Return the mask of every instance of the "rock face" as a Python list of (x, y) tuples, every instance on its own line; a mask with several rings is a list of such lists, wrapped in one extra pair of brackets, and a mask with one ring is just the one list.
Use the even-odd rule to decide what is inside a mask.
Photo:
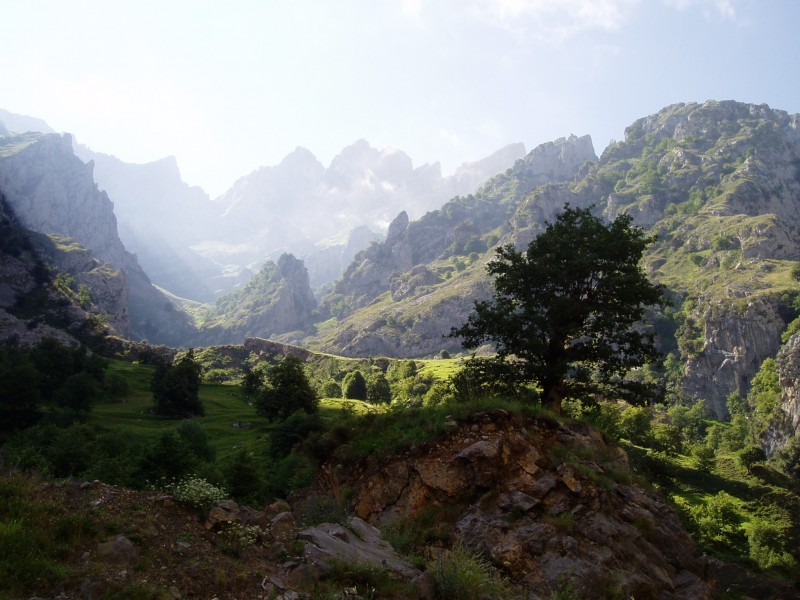
[(83, 161), (94, 165), (93, 175), (100, 189), (106, 192), (113, 201), (120, 237), (126, 248), (135, 254), (142, 267), (154, 283), (179, 296), (204, 301), (214, 299), (216, 289), (230, 289), (240, 281), (233, 273), (226, 279), (219, 265), (203, 257), (190, 248), (204, 238), (203, 233), (213, 228), (217, 216), (208, 195), (200, 188), (190, 186), (183, 182), (175, 158), (169, 157), (146, 164), (128, 164), (112, 156), (96, 152), (76, 143), (74, 147), (76, 155)]
[[(95, 344), (97, 336), (107, 334), (126, 335), (128, 328), (126, 279), (121, 272), (94, 258), (74, 241), (49, 237), (26, 230), (18, 225), (18, 220), (0, 192), (0, 342), (25, 346), (35, 345), (48, 336), (68, 345), (76, 345), (80, 342)], [(63, 279), (59, 285), (54, 285), (53, 279), (58, 273)]]
[(353, 510), (357, 516), (373, 523), (413, 522), (416, 514), (438, 508), (452, 520), (437, 519), (434, 525), (442, 534), (478, 550), (523, 583), (531, 593), (541, 594), (556, 588), (566, 577), (580, 598), (602, 598), (606, 586), (617, 585), (617, 589), (634, 598), (712, 598), (703, 559), (674, 512), (657, 495), (613, 479), (628, 468), (625, 452), (606, 443), (601, 434), (582, 425), (568, 426), (545, 420), (517, 420), (501, 409), (473, 415), (461, 423), (451, 423), (455, 431), (435, 445), (414, 450), (407, 456), (367, 462), (353, 477)]
[(77, 240), (95, 256), (123, 271), (128, 281), (129, 291), (128, 309), (131, 335), (137, 339), (146, 338), (152, 341), (178, 345), (188, 338), (193, 328), (190, 318), (176, 307), (162, 294), (154, 288), (134, 256), (127, 251), (118, 237), (113, 205), (106, 194), (99, 191), (92, 177), (92, 165), (85, 165), (74, 155), (70, 136), (28, 134), (4, 139), (8, 151), (0, 159), (0, 186), (20, 222), (27, 228), (40, 233), (63, 235)]
[(304, 328), (310, 324), (316, 304), (309, 282), (308, 274), (302, 262), (291, 255), (286, 254), (281, 256), (276, 265), (270, 261), (244, 288), (217, 300), (204, 318), (202, 330), (194, 342), (199, 345), (209, 345), (229, 343), (241, 343), (245, 337), (265, 337)]
[(781, 348), (776, 357), (776, 363), (781, 391), (780, 419), (773, 423), (767, 435), (761, 438), (768, 455), (783, 447), (787, 440), (800, 435), (800, 334), (793, 334)]
[(504, 174), (496, 176), (474, 195), (449, 201), (440, 209), (428, 213), (417, 221), (411, 221), (407, 212), (402, 212), (392, 221), (385, 242), (374, 245), (357, 255), (340, 280), (322, 302), (321, 310), (342, 317), (367, 304), (390, 289), (390, 279), (418, 265), (455, 255), (471, 253), (472, 246), (485, 252), (487, 243), (480, 244), (480, 238), (508, 220), (521, 199), (538, 186), (551, 181), (561, 181), (575, 177), (584, 162), (596, 160), (590, 136), (578, 138), (573, 136), (538, 146)]
[(684, 390), (691, 396), (705, 399), (712, 417), (721, 420), (727, 420), (729, 416), (726, 405), (726, 398), (733, 391), (746, 396), (752, 378), (757, 372), (764, 359), (774, 357), (780, 346), (780, 335), (786, 324), (778, 311), (777, 302), (756, 297), (740, 307), (728, 304), (703, 303), (703, 346), (700, 354), (688, 361), (685, 373)]

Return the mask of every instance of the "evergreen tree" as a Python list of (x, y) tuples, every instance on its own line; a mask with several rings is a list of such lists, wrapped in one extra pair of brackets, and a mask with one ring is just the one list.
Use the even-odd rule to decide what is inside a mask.
[(587, 210), (567, 207), (545, 231), (530, 243), (526, 252), (519, 252), (511, 245), (497, 248), (497, 257), (487, 265), (489, 273), (495, 276), (494, 300), (475, 302), (475, 312), (462, 327), (452, 329), (451, 335), (462, 338), (465, 348), (473, 349), (487, 341), (495, 343), (498, 360), (511, 365), (520, 381), (535, 382), (541, 388), (544, 404), (559, 413), (563, 398), (580, 394), (584, 399), (593, 393), (620, 393), (626, 390), (644, 391), (642, 383), (635, 388), (622, 379), (627, 372), (659, 357), (652, 335), (635, 326), (641, 321), (648, 306), (664, 304), (661, 289), (650, 282), (639, 266), (643, 251), (651, 241), (640, 228), (631, 227), (631, 216), (623, 214), (607, 225)]

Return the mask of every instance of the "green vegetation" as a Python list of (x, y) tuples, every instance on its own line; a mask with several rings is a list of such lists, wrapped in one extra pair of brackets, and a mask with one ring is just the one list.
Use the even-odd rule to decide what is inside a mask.
[[(607, 225), (585, 209), (572, 209), (567, 206), (545, 230), (531, 242), (523, 255), (510, 245), (498, 249), (496, 259), (489, 263), (488, 272), (496, 278), (494, 300), (475, 302), (475, 312), (462, 327), (453, 330), (452, 335), (463, 338), (465, 348), (474, 349), (486, 341), (495, 342), (497, 349), (497, 359), (479, 359), (484, 370), (492, 363), (483, 379), (495, 382), (506, 380), (511, 372), (517, 382), (535, 382), (542, 390), (543, 401), (556, 413), (560, 413), (562, 400), (569, 396), (588, 398), (591, 394), (617, 392), (633, 386), (622, 379), (629, 370), (658, 358), (653, 335), (634, 328), (643, 318), (647, 307), (664, 305), (660, 288), (649, 282), (638, 265), (642, 254), (651, 241), (640, 228), (631, 227), (632, 217), (623, 214)], [(643, 398), (644, 388), (638, 384), (632, 397)]]

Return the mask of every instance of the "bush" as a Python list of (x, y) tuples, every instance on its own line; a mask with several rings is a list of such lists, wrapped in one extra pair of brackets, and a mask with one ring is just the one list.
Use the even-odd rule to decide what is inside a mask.
[(790, 551), (790, 545), (785, 528), (778, 522), (761, 518), (757, 518), (751, 522), (747, 530), (747, 537), (749, 545), (749, 556), (763, 569), (781, 569), (788, 570), (796, 567), (797, 563)]
[(759, 446), (751, 446), (740, 450), (737, 454), (737, 458), (740, 465), (750, 473), (754, 464), (760, 462), (766, 461), (766, 452)]
[(482, 600), (486, 598), (512, 598), (514, 594), (510, 583), (496, 572), (492, 565), (478, 553), (461, 544), (457, 544), (448, 552), (443, 554), (441, 558), (429, 567), (435, 579), (440, 597), (464, 600)]
[(622, 411), (620, 416), (619, 427), (622, 437), (636, 444), (645, 445), (649, 444), (651, 433), (651, 414), (649, 409), (645, 407), (635, 406), (631, 406)]
[(697, 525), (702, 541), (707, 544), (714, 545), (735, 546), (741, 543), (742, 539), (741, 525), (742, 521), (735, 498), (724, 492), (719, 492), (718, 494), (709, 498), (706, 503), (692, 510), (692, 516)]
[(342, 398), (342, 390), (341, 386), (338, 382), (333, 379), (330, 379), (321, 386), (320, 391), (320, 396), (326, 398)]
[(228, 497), (227, 492), (223, 489), (214, 485), (199, 477), (191, 476), (175, 482), (169, 483), (165, 486), (165, 491), (171, 493), (179, 503), (184, 504), (203, 511), (207, 510)]

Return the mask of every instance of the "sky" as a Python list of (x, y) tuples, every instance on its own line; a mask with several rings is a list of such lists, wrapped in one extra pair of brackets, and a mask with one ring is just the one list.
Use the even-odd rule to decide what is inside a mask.
[(408, 153), (416, 166), (439, 161), (445, 175), (510, 143), (523, 142), (528, 150), (563, 136), (591, 134), (598, 155), (634, 121), (676, 102), (700, 102), (710, 99), (762, 103), (793, 113), (800, 113), (800, 2), (793, 0), (251, 0), (0, 0), (0, 109), (44, 119), (55, 130), (73, 133), (81, 144), (136, 164), (175, 155), (184, 181), (204, 188), (213, 198), (225, 192), (237, 179), (265, 165), (276, 165), (299, 145), (308, 149), (326, 166), (345, 147), (363, 138), (379, 149), (393, 147)]

